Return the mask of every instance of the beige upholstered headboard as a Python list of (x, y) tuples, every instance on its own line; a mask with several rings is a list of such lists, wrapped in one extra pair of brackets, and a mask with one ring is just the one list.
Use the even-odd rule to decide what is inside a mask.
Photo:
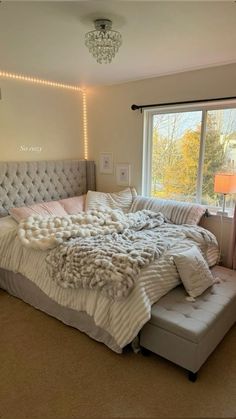
[(8, 214), (8, 210), (12, 207), (18, 207), (35, 203), (40, 202), (60, 199), (83, 194), (89, 190), (95, 190), (95, 165), (93, 161), (75, 160), (63, 160), (59, 161), (11, 162), (0, 162), (0, 216), (4, 216)]

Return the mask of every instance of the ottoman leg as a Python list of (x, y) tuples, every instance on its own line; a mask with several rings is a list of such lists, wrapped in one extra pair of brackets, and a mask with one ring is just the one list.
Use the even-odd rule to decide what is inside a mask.
[(198, 373), (196, 371), (195, 373), (191, 371), (188, 371), (188, 375), (189, 381), (194, 382), (198, 379), (197, 378)]

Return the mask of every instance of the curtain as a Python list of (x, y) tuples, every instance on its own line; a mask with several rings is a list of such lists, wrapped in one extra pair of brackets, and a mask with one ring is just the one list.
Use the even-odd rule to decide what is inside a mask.
[(232, 235), (230, 240), (230, 244), (228, 253), (227, 262), (227, 266), (228, 268), (236, 270), (236, 206), (235, 204), (233, 222), (232, 229)]

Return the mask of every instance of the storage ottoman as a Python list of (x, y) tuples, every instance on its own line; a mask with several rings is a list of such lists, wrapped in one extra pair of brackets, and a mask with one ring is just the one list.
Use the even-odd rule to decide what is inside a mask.
[(183, 367), (189, 371), (189, 379), (194, 382), (197, 377), (197, 372), (205, 361), (235, 322), (236, 318), (236, 272), (220, 266), (216, 266), (212, 270), (213, 275), (221, 280), (204, 292), (201, 296), (197, 297), (195, 302), (186, 301), (186, 292), (182, 285), (176, 288), (160, 299), (157, 303), (153, 305), (150, 320), (142, 329), (140, 335), (140, 346), (149, 350)]

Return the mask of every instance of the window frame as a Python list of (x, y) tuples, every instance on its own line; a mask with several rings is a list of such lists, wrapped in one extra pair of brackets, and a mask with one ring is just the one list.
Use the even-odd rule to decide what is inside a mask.
[(198, 111), (202, 111), (201, 127), (202, 125), (200, 140), (200, 144), (198, 164), (198, 169), (196, 187), (196, 203), (201, 203), (203, 176), (204, 155), (205, 147), (206, 134), (207, 112), (213, 110), (232, 109), (236, 108), (236, 99), (232, 99), (228, 100), (207, 102), (202, 102), (185, 105), (170, 105), (157, 107), (153, 108), (145, 109), (143, 113), (143, 146), (142, 169), (142, 195), (147, 196), (151, 196), (152, 172), (152, 154), (153, 122), (153, 116), (159, 114), (181, 113), (185, 112)]

